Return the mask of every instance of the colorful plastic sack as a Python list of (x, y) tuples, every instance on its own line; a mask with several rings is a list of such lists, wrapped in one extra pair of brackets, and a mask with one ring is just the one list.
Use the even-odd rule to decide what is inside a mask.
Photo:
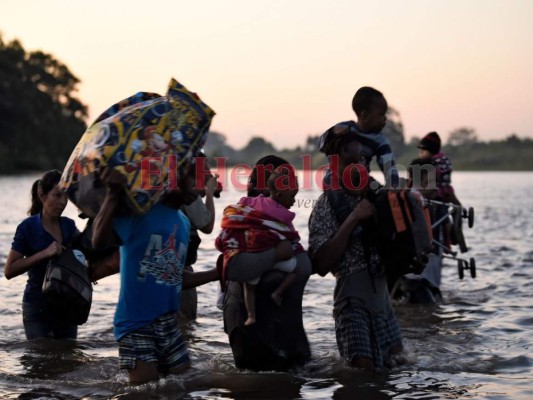
[(117, 169), (127, 177), (126, 203), (130, 212), (138, 214), (148, 211), (166, 191), (176, 189), (181, 175), (188, 167), (193, 157), (197, 156), (203, 145), (212, 119), (215, 113), (194, 93), (188, 91), (183, 85), (172, 79), (165, 97), (152, 93), (140, 92), (112, 106), (96, 119), (83, 135), (73, 152), (64, 170), (59, 186), (66, 191), (69, 198), (85, 215), (91, 218), (97, 214), (105, 195), (105, 190), (98, 177), (99, 167), (109, 166)]

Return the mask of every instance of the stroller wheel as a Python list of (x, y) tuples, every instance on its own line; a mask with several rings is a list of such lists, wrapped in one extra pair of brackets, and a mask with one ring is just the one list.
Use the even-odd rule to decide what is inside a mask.
[(462, 260), (458, 260), (458, 266), (457, 264), (459, 278), (462, 280), (464, 277), (464, 273), (463, 262)]
[(468, 227), (471, 228), (473, 227), (474, 223), (474, 208), (472, 207), (471, 206), (468, 210), (468, 217), (467, 215), (468, 221)]
[(476, 263), (474, 258), (470, 258), (469, 267), (470, 270), (470, 274), (472, 278), (476, 278)]

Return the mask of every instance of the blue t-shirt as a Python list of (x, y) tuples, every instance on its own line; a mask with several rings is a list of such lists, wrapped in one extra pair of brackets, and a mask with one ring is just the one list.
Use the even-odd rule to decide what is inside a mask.
[[(40, 213), (24, 219), (18, 226), (12, 244), (11, 249), (29, 257), (45, 249), (52, 244), (55, 240), (52, 235), (45, 230), (42, 224)], [(44, 308), (46, 304), (42, 294), (42, 287), (47, 266), (49, 259), (44, 259), (30, 268), (27, 273), (28, 278), (23, 298), (23, 302), (34, 303), (34, 304), (40, 303)], [(74, 221), (67, 217), (60, 217), (60, 226), (63, 240), (62, 244), (66, 246), (72, 241), (74, 234), (78, 232)]]
[(120, 293), (114, 320), (114, 332), (118, 341), (125, 335), (150, 323), (163, 314), (178, 311), (182, 282), (182, 273), (189, 239), (190, 223), (182, 212), (158, 203), (145, 214), (137, 216), (118, 217), (114, 219), (114, 228), (122, 242), (120, 249), (120, 274), (121, 284)]

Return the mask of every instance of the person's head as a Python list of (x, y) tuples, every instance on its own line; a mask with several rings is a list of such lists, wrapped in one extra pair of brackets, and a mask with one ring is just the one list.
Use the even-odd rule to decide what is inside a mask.
[(438, 191), (436, 185), (436, 169), (430, 158), (418, 158), (411, 161), (408, 170), (409, 175), (408, 186), (409, 187), (416, 189), (426, 198), (431, 199), (437, 195)]
[[(333, 132), (325, 137), (324, 141), (321, 147), (322, 152), (331, 159), (332, 156), (337, 157), (342, 162), (346, 164), (350, 164), (364, 162), (364, 158), (362, 152), (362, 146), (355, 135), (350, 134), (346, 131), (342, 131), (338, 133)], [(354, 149), (356, 151), (349, 152)]]
[(368, 171), (364, 164), (363, 149), (361, 143), (357, 140), (352, 138), (344, 143), (340, 148), (338, 153), (339, 159), (339, 173), (340, 185), (350, 196), (358, 196), (365, 192), (368, 188), (369, 178)]
[(51, 170), (44, 173), (42, 177), (33, 183), (31, 191), (31, 206), (27, 213), (30, 215), (40, 214), (41, 212), (50, 216), (59, 218), (62, 214), (67, 204), (67, 195), (57, 187), (61, 177), (61, 172), (57, 170)]
[(388, 107), (387, 101), (382, 93), (374, 88), (365, 86), (357, 90), (352, 100), (352, 108), (357, 116), (357, 124), (360, 130), (367, 133), (380, 133), (385, 126), (386, 122), (386, 114)]
[(270, 193), (268, 187), (267, 182), (271, 173), (277, 168), (283, 165), (291, 165), (284, 159), (274, 155), (268, 155), (263, 157), (257, 161), (248, 179), (247, 192), (247, 197), (256, 197), (262, 194), (267, 197), (268, 197)]
[(440, 137), (437, 132), (430, 132), (424, 136), (421, 140), (417, 147), (419, 148), (419, 158), (426, 158), (431, 157), (436, 154), (440, 152), (441, 146), (441, 141)]
[(345, 132), (343, 133), (328, 136), (323, 146), (323, 150), (330, 159), (330, 165), (333, 177), (338, 181), (331, 183), (334, 187), (339, 184), (349, 195), (358, 195), (367, 190), (368, 178), (368, 172), (365, 166), (363, 154), (363, 147), (355, 135)]
[(196, 171), (194, 166), (190, 166), (184, 174), (179, 178), (178, 182), (177, 189), (165, 193), (161, 199), (161, 203), (169, 207), (177, 209), (181, 208), (184, 205), (188, 205), (194, 202), (199, 196), (196, 183)]
[(274, 170), (270, 175), (267, 182), (270, 197), (285, 208), (290, 209), (295, 202), (295, 197), (299, 191), (298, 181), (293, 167), (289, 165), (282, 165)]

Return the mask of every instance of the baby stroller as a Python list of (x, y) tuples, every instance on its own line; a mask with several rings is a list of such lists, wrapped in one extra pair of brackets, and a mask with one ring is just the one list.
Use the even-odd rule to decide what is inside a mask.
[(475, 259), (472, 257), (468, 260), (458, 257), (458, 252), (452, 250), (451, 245), (456, 244), (459, 248), (460, 253), (464, 253), (468, 252), (468, 248), (466, 244), (462, 228), (463, 226), (463, 219), (467, 220), (468, 227), (472, 228), (474, 224), (474, 210), (471, 206), (468, 209), (456, 204), (434, 200), (424, 199), (425, 203), (432, 215), (433, 241), (435, 248), (434, 252), (441, 258), (447, 258), (457, 261), (458, 274), (460, 279), (464, 279), (464, 271), (469, 270), (472, 278), (476, 278), (476, 266)]
[[(464, 270), (469, 270), (473, 279), (476, 275), (476, 267), (474, 257), (469, 260), (458, 257), (459, 252), (465, 254), (468, 250), (462, 230), (463, 219), (468, 220), (468, 226), (472, 229), (474, 221), (474, 212), (473, 208), (466, 209), (459, 205), (425, 198), (421, 196), (422, 202), (421, 207), (425, 209), (428, 214), (427, 226), (432, 232), (424, 242), (423, 250), (419, 259), (423, 259), (424, 266), (421, 272), (414, 271), (389, 279), (389, 290), (391, 298), (396, 301), (402, 303), (430, 304), (438, 302), (443, 298), (440, 291), (442, 262), (444, 258), (449, 258), (457, 261), (460, 280), (464, 278)], [(424, 237), (413, 235), (413, 240), (418, 243)], [(452, 250), (452, 245), (458, 245), (458, 251)], [(394, 253), (393, 258), (397, 257)]]

